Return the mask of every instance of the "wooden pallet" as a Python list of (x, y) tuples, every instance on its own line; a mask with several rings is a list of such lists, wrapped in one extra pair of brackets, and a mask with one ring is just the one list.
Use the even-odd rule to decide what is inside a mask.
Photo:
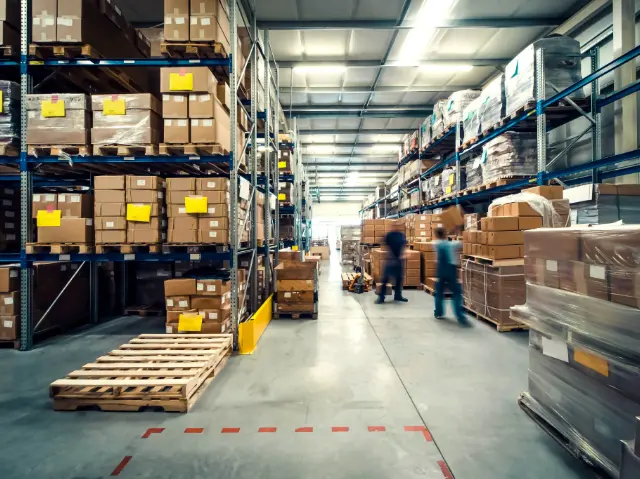
[(276, 319), (309, 319), (318, 320), (318, 314), (309, 312), (275, 312), (273, 316)]
[(0, 156), (11, 157), (18, 157), (20, 153), (20, 148), (14, 145), (10, 144), (0, 144)]
[(502, 323), (483, 314), (476, 312), (466, 305), (463, 306), (466, 312), (480, 320), (491, 323), (491, 324), (495, 325), (498, 332), (523, 331), (528, 331), (529, 327), (523, 324), (517, 323)]
[[(342, 283), (342, 290), (348, 290), (351, 282), (359, 276), (359, 273), (341, 273)], [(364, 280), (365, 291), (369, 291), (372, 287), (373, 283), (373, 278), (369, 274), (365, 273)]]
[(472, 187), (466, 189), (461, 191), (457, 196), (464, 196), (491, 189), (502, 186), (508, 185), (532, 177), (528, 175), (522, 175), (524, 176), (498, 178), (486, 183)]
[(131, 315), (144, 317), (155, 316), (165, 316), (166, 312), (164, 308), (160, 306), (154, 305), (141, 305), (139, 306), (129, 307), (124, 310), (124, 315)]
[(139, 244), (133, 243), (127, 244), (95, 244), (96, 254), (113, 253), (127, 254), (144, 253), (151, 253), (156, 254), (162, 252), (162, 244), (153, 244), (141, 243)]
[(473, 255), (469, 255), (463, 254), (462, 256), (463, 260), (467, 260), (477, 264), (495, 267), (518, 266), (524, 266), (524, 258), (502, 259), (497, 259), (499, 260)]
[(13, 349), (17, 350), (20, 349), (20, 340), (0, 340), (0, 349)]
[(159, 149), (157, 145), (133, 145), (129, 146), (121, 145), (94, 145), (92, 149), (94, 156), (121, 156), (125, 157), (148, 156), (158, 156)]
[(163, 255), (164, 254), (179, 253), (198, 254), (208, 252), (220, 253), (223, 252), (228, 252), (230, 248), (228, 244), (212, 244), (190, 243), (166, 243), (161, 245)]
[(196, 42), (192, 43), (170, 42), (163, 42), (161, 45), (161, 53), (164, 57), (171, 58), (228, 58), (228, 54), (223, 44), (218, 42)]
[[(430, 295), (435, 297), (435, 290), (425, 284), (423, 284), (422, 287), (425, 292)], [(444, 298), (446, 299), (450, 299), (452, 298), (452, 294), (449, 292), (447, 290), (444, 294)]]
[(59, 255), (64, 254), (92, 254), (94, 250), (94, 245), (69, 243), (53, 244), (27, 243), (26, 248), (26, 254), (55, 254)]
[(90, 45), (86, 44), (33, 44), (29, 45), (29, 56), (42, 59), (53, 58), (75, 58), (98, 59), (102, 58), (102, 55), (94, 48)]
[(218, 144), (171, 144), (163, 143), (159, 145), (159, 155), (164, 156), (223, 156), (229, 153)]
[(12, 45), (0, 45), (0, 57), (5, 59), (9, 59), (13, 58), (18, 57), (19, 53)]
[(86, 145), (50, 145), (52, 146), (44, 145), (29, 145), (27, 150), (29, 156), (40, 157), (55, 156), (53, 157), (76, 156), (89, 156), (91, 152), (91, 147)]
[(60, 411), (73, 411), (86, 408), (95, 408), (105, 411), (138, 411), (148, 408), (160, 408), (167, 412), (188, 412), (193, 405), (223, 368), (231, 353), (233, 345), (233, 335), (200, 334), (192, 335), (166, 334), (143, 334), (117, 349), (78, 370), (69, 373), (66, 378), (55, 381), (50, 385), (50, 396), (53, 400), (54, 409)]

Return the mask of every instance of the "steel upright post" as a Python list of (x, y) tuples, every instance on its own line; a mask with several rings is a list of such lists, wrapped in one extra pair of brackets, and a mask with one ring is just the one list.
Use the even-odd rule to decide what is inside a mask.
[[(455, 126), (455, 153), (454, 151), (456, 166), (456, 191), (459, 193), (461, 190), (461, 160), (460, 156), (459, 149), (461, 145), (461, 126), (459, 120)], [(456, 194), (456, 204), (460, 203)]]
[(239, 319), (238, 288), (238, 256), (239, 242), (238, 219), (238, 168), (242, 153), (237, 150), (237, 130), (236, 126), (238, 102), (237, 91), (238, 82), (236, 57), (237, 53), (237, 5), (236, 0), (229, 0), (229, 7), (231, 62), (229, 67), (230, 81), (230, 87), (232, 98), (230, 108), (231, 128), (230, 177), (231, 201), (230, 220), (231, 236), (230, 240), (231, 248), (231, 310), (232, 328), (234, 336), (234, 343), (237, 344)]
[(541, 48), (535, 52), (536, 71), (535, 84), (537, 122), (537, 156), (538, 162), (537, 169), (538, 173), (536, 182), (540, 185), (544, 183), (543, 176), (546, 170), (547, 160), (547, 144), (546, 115), (543, 106), (546, 97), (544, 63), (544, 49)]
[[(249, 283), (251, 292), (250, 303), (252, 313), (257, 311), (258, 307), (258, 279), (257, 275), (258, 261), (258, 251), (257, 236), (258, 232), (257, 209), (257, 188), (258, 184), (257, 179), (257, 157), (258, 153), (257, 138), (257, 124), (252, 128), (251, 149), (251, 162), (250, 166), (252, 194), (251, 215), (251, 243), (252, 257), (250, 271)], [(256, 44), (253, 45), (252, 53), (251, 65), (252, 90), (256, 89), (258, 82), (257, 83), (258, 58), (259, 52)], [(252, 33), (253, 41), (257, 43), (258, 39), (258, 33), (255, 15), (255, 12), (252, 16)], [(251, 115), (252, 121), (256, 122), (257, 118), (257, 102), (252, 97), (251, 106)]]
[[(591, 85), (591, 113), (595, 122), (592, 128), (592, 151), (593, 161), (600, 160), (602, 155), (602, 121), (600, 112), (598, 111), (597, 104), (600, 93), (600, 78), (595, 78)], [(591, 63), (591, 73), (593, 73), (599, 69), (600, 51), (598, 45), (590, 51)], [(591, 173), (592, 181), (594, 184), (599, 182), (599, 169), (593, 169)]]

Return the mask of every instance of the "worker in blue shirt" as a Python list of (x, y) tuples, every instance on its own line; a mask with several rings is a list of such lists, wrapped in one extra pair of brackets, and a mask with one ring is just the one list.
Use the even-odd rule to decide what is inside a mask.
[(434, 316), (438, 319), (444, 319), (444, 295), (446, 288), (452, 293), (452, 297), (456, 318), (462, 324), (466, 324), (466, 320), (462, 306), (462, 291), (457, 276), (457, 268), (460, 249), (460, 241), (448, 241), (446, 235), (446, 230), (438, 227), (435, 231), (436, 240), (434, 242), (437, 261), (437, 282), (435, 288), (435, 309)]
[(406, 238), (404, 234), (400, 229), (400, 224), (394, 225), (394, 231), (389, 232), (384, 239), (389, 251), (387, 260), (384, 271), (381, 289), (376, 304), (380, 304), (384, 303), (385, 297), (386, 285), (391, 277), (395, 278), (394, 301), (405, 302), (409, 301), (402, 296), (402, 289), (404, 276), (403, 265), (403, 255), (406, 244)]

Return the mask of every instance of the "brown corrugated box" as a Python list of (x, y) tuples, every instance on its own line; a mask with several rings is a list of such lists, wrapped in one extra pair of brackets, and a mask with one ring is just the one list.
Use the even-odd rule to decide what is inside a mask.
[(95, 217), (126, 217), (126, 205), (124, 202), (124, 193), (123, 195), (123, 201), (116, 203), (102, 203), (94, 202)]
[(21, 306), (20, 303), (20, 293), (16, 291), (12, 292), (6, 293), (0, 293), (0, 316), (10, 316), (19, 315)]
[(58, 199), (58, 209), (60, 210), (63, 217), (89, 218), (93, 217), (93, 198), (87, 194), (76, 194), (65, 193), (57, 195)]
[[(89, 108), (88, 96), (81, 94), (29, 94), (26, 101), (28, 122), (27, 135), (27, 143), (33, 145), (53, 145), (57, 144), (72, 145), (84, 145), (88, 144)], [(44, 101), (55, 103), (64, 103), (65, 117), (43, 117), (42, 112), (42, 105)]]
[(94, 190), (126, 190), (126, 176), (124, 175), (113, 176), (105, 175), (101, 175), (94, 178)]
[(126, 178), (126, 190), (159, 190), (163, 188), (163, 181), (161, 177), (155, 176), (142, 176), (128, 175)]
[(95, 231), (106, 231), (121, 230), (123, 231), (127, 229), (127, 222), (126, 217), (122, 216), (95, 216)]
[(198, 218), (198, 229), (205, 231), (208, 230), (227, 230), (229, 227), (229, 218), (225, 217), (221, 217), (219, 218)]
[(171, 279), (164, 282), (165, 297), (178, 296), (189, 296), (197, 294), (196, 289), (196, 279), (186, 279)]
[(503, 259), (520, 258), (520, 247), (517, 245), (504, 245), (502, 246), (489, 246), (488, 251), (488, 258), (495, 259)]
[(582, 231), (580, 228), (559, 228), (551, 229), (541, 228), (543, 229), (530, 230), (524, 232), (525, 242), (525, 256), (530, 257), (562, 261), (576, 261), (580, 260), (580, 246)]
[(38, 211), (58, 210), (58, 198), (57, 194), (53, 193), (45, 193), (43, 194), (34, 194), (32, 197), (32, 218), (37, 218)]
[(189, 103), (187, 94), (163, 94), (162, 109), (163, 119), (187, 119), (189, 116)]
[(195, 194), (196, 188), (196, 180), (200, 179), (186, 177), (180, 178), (167, 178), (166, 183), (167, 192), (176, 191), (192, 192), (188, 194)]
[(190, 124), (188, 119), (164, 119), (164, 143), (182, 144), (186, 144), (190, 142)]
[(6, 293), (16, 291), (18, 291), (20, 287), (20, 265), (8, 265), (0, 267), (0, 293)]
[(188, 215), (183, 216), (171, 217), (169, 219), (169, 230), (197, 230), (199, 218), (196, 216)]
[(206, 191), (229, 191), (229, 187), (230, 183), (228, 178), (196, 178), (196, 190), (198, 193)]
[(198, 279), (196, 282), (196, 294), (204, 296), (220, 296), (229, 292), (231, 285), (230, 281), (224, 281), (220, 279)]
[(487, 245), (493, 246), (510, 245), (518, 245), (524, 243), (524, 239), (523, 232), (519, 231), (500, 231), (496, 232), (487, 232)]
[(142, 244), (155, 244), (159, 243), (164, 242), (166, 238), (164, 234), (158, 230), (152, 229), (130, 229), (130, 227), (127, 231), (127, 239), (129, 243)]
[(529, 203), (523, 202), (514, 202), (516, 203), (504, 204), (504, 216), (514, 216), (518, 217), (525, 216), (542, 216), (536, 210), (529, 205)]
[(166, 220), (157, 216), (151, 216), (149, 222), (127, 221), (127, 229), (132, 230), (147, 230), (151, 229), (161, 231), (166, 225)]
[(58, 9), (57, 0), (32, 0), (31, 5), (31, 17), (32, 29), (31, 31), (32, 41), (38, 43), (51, 43), (57, 41), (57, 28), (56, 28)]
[(43, 244), (64, 243), (75, 243), (84, 244), (93, 243), (94, 239), (93, 234), (93, 219), (62, 217), (60, 227), (37, 227), (38, 242)]
[(165, 299), (166, 309), (169, 311), (187, 311), (191, 309), (191, 296), (175, 296), (173, 297), (168, 297)]
[(95, 240), (96, 244), (123, 244), (127, 243), (127, 230), (102, 230), (95, 232)]
[(519, 223), (517, 217), (505, 216), (492, 216), (492, 217), (481, 218), (481, 227), (482, 231), (514, 231), (518, 230)]
[(277, 289), (279, 292), (288, 291), (315, 291), (315, 282), (311, 279), (304, 280), (284, 279), (277, 279)]
[(20, 2), (17, 0), (0, 0), (0, 21), (4, 21), (8, 23), (17, 28), (21, 27), (20, 26)]
[(534, 194), (541, 196), (550, 200), (556, 200), (563, 199), (563, 195), (564, 187), (556, 185), (551, 186), (538, 186), (526, 189), (521, 192), (525, 193), (529, 193)]
[[(217, 86), (217, 81), (213, 75), (212, 71), (207, 67), (167, 67), (161, 69), (161, 93), (185, 93), (189, 94), (198, 93), (215, 93)], [(191, 75), (192, 80), (192, 89), (176, 90), (171, 89), (171, 75), (183, 76)]]
[(193, 309), (200, 310), (213, 310), (220, 309), (226, 306), (230, 301), (230, 293), (228, 292), (218, 296), (201, 296), (197, 295), (191, 297), (191, 305)]
[(155, 190), (143, 190), (131, 189), (126, 191), (126, 202), (129, 203), (143, 204), (150, 203), (158, 204), (162, 202), (164, 195), (163, 191)]
[(199, 242), (198, 230), (168, 229), (168, 243), (187, 244), (194, 244)]
[(613, 267), (610, 267), (610, 281), (611, 301), (615, 303), (621, 304), (636, 308), (640, 308), (640, 272)]
[(0, 21), (0, 45), (13, 47), (15, 49), (19, 49), (20, 45), (20, 35), (18, 31), (6, 21)]
[(209, 244), (229, 244), (229, 229), (208, 229), (204, 230), (200, 229), (198, 231), (198, 241), (202, 243)]
[(11, 341), (18, 339), (18, 328), (20, 324), (20, 316), (16, 315), (11, 316), (5, 315), (0, 317), (0, 340)]
[(540, 228), (543, 226), (543, 217), (518, 217), (518, 229), (522, 231)]

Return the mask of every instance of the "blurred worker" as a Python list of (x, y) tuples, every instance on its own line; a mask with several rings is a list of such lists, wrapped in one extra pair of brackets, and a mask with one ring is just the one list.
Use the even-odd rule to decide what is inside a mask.
[(384, 271), (381, 290), (375, 304), (380, 304), (384, 302), (385, 298), (386, 286), (391, 278), (395, 278), (394, 301), (407, 302), (409, 301), (402, 296), (402, 288), (404, 276), (403, 265), (403, 255), (406, 243), (405, 233), (403, 233), (404, 225), (395, 221), (393, 230), (386, 235), (385, 242), (388, 248), (388, 255)]
[(437, 261), (437, 281), (435, 289), (435, 309), (434, 316), (438, 319), (444, 319), (444, 296), (446, 288), (451, 292), (456, 318), (461, 323), (467, 323), (462, 306), (462, 293), (461, 286), (458, 281), (457, 272), (458, 261), (460, 250), (460, 241), (447, 241), (446, 229), (438, 227), (435, 231), (436, 240), (434, 242)]

